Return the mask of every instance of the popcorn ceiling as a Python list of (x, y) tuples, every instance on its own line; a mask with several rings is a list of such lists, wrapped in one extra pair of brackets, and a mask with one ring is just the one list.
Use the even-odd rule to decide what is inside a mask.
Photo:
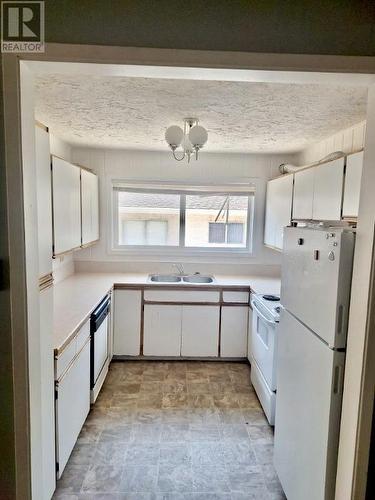
[(168, 125), (181, 124), (184, 117), (198, 117), (210, 135), (205, 150), (212, 152), (252, 152), (277, 153), (296, 152), (366, 118), (367, 88), (336, 85), (260, 83), (162, 79), (148, 78), (56, 75), (36, 77), (36, 119), (48, 126), (55, 135), (73, 145), (96, 147), (168, 151), (163, 136)]

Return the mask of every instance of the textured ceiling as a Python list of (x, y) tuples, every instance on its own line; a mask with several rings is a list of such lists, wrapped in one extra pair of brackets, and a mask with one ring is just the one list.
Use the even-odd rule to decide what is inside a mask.
[(366, 88), (334, 85), (231, 82), (121, 77), (49, 75), (36, 77), (36, 119), (50, 127), (51, 131), (71, 144), (112, 148), (166, 150), (167, 146), (164, 140), (165, 129), (172, 124), (182, 124), (182, 119), (187, 116), (198, 117), (201, 124), (208, 130), (209, 138), (205, 150), (215, 152), (294, 152), (365, 119), (367, 92)]

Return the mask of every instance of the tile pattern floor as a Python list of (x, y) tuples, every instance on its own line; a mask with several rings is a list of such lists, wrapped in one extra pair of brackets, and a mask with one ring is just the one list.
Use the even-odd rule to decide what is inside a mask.
[(54, 499), (73, 500), (229, 500), (274, 500), (285, 499), (272, 464), (273, 440), (272, 428), (268, 425), (255, 394), (250, 384), (250, 366), (240, 363), (179, 361), (175, 362), (131, 361), (112, 363), (107, 379), (94, 408), (90, 412), (55, 493)]

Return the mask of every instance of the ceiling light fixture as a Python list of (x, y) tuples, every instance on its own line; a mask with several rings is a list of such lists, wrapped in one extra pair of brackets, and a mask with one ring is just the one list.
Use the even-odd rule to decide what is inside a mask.
[[(205, 144), (208, 138), (208, 134), (205, 128), (199, 125), (197, 118), (184, 118), (184, 126), (183, 130), (180, 126), (174, 125), (170, 126), (165, 133), (165, 139), (172, 151), (173, 157), (178, 161), (182, 161), (185, 157), (189, 163), (190, 159), (194, 153), (196, 161), (198, 158), (198, 152)], [(182, 150), (182, 155), (180, 158), (176, 154), (176, 150), (181, 146)]]

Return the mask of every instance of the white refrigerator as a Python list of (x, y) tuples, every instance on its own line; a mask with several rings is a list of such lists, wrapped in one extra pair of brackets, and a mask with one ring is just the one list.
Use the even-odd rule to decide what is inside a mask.
[(285, 228), (282, 269), (281, 303), (282, 309), (278, 331), (277, 386), (275, 430), (274, 464), (283, 488), (288, 500), (330, 500), (334, 498), (345, 354), (347, 326), (354, 245), (354, 233), (348, 230), (334, 228)]

